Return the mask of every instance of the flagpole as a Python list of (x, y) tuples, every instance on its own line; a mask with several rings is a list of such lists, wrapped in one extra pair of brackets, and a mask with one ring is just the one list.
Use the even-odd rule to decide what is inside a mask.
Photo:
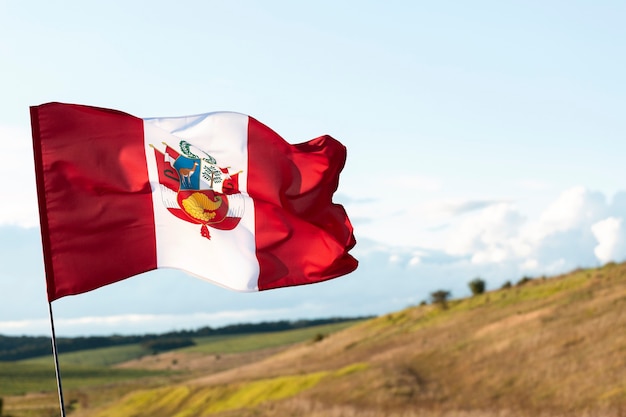
[(49, 314), (50, 316), (52, 348), (54, 358), (55, 366), (55, 371), (58, 391), (59, 401), (60, 407), (61, 417), (66, 417), (61, 379), (58, 358), (55, 330), (52, 309), (52, 305), (49, 300)]

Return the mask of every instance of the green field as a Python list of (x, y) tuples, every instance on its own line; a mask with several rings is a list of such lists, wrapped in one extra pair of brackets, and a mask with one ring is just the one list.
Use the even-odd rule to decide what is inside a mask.
[[(93, 367), (105, 367), (137, 358), (149, 354), (147, 350), (138, 344), (127, 345), (110, 347), (80, 351), (62, 354), (59, 355), (59, 361), (62, 367), (69, 365), (73, 365)], [(50, 354), (46, 356), (18, 361), (19, 363), (44, 365), (53, 363), (53, 358)]]
[(253, 351), (270, 348), (284, 346), (313, 339), (319, 335), (327, 335), (344, 329), (357, 323), (357, 321), (351, 321), (349, 322), (337, 323), (300, 329), (279, 332), (263, 333), (257, 333), (246, 335), (221, 336), (198, 338), (194, 339), (196, 346), (181, 349), (182, 352), (194, 352), (211, 354), (238, 353)]
[[(125, 381), (163, 377), (176, 375), (175, 371), (161, 371), (130, 369), (115, 369), (110, 366), (153, 354), (138, 344), (103, 348), (60, 354), (59, 359), (63, 388), (68, 389), (95, 387), (102, 385), (118, 384)], [(326, 335), (353, 325), (356, 321), (351, 321), (278, 332), (195, 338), (196, 346), (178, 350), (184, 353), (224, 354), (245, 352), (290, 345), (296, 343), (310, 340), (318, 335)], [(20, 395), (30, 392), (56, 392), (56, 383), (53, 356), (47, 356), (12, 362), (0, 362), (0, 397), (10, 395)]]
[[(53, 361), (51, 357), (48, 363), (0, 362), (0, 396), (11, 395), (20, 395), (32, 392), (39, 392), (56, 391), (56, 381)], [(61, 367), (63, 387), (69, 389), (89, 387), (119, 383), (124, 381), (159, 376), (167, 374), (166, 372), (150, 371), (130, 369), (113, 369), (105, 367), (89, 367), (70, 365)]]

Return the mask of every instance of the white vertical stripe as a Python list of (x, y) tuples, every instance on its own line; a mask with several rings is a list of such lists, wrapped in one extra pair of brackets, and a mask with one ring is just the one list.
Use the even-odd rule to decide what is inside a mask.
[[(257, 291), (259, 268), (256, 253), (254, 230), (255, 223), (253, 203), (247, 193), (248, 156), (247, 147), (248, 116), (236, 113), (221, 112), (185, 117), (144, 119), (144, 136), (150, 181), (152, 186), (157, 246), (157, 263), (159, 268), (167, 267), (180, 269), (198, 277), (228, 288), (240, 291)], [(211, 240), (201, 236), (201, 225), (187, 222), (176, 217), (167, 210), (162, 198), (154, 152), (150, 145), (164, 152), (163, 141), (182, 154), (179, 145), (180, 140), (184, 140), (212, 156), (220, 167), (230, 167), (231, 172), (243, 171), (239, 176), (240, 195), (234, 198), (232, 210), (243, 211), (243, 216), (238, 226), (232, 230), (219, 230), (209, 227)]]

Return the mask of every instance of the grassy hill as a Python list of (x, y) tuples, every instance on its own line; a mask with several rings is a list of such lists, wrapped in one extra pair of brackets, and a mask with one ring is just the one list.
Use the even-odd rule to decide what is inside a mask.
[[(306, 341), (287, 348), (279, 343), (248, 348), (238, 352), (199, 346), (116, 364), (114, 372), (145, 372), (136, 377), (94, 388), (74, 389), (67, 395), (73, 403), (71, 415), (78, 417), (168, 417), (225, 416), (392, 417), (478, 417), (543, 416), (626, 417), (626, 264), (611, 264), (599, 269), (579, 270), (565, 275), (547, 279), (536, 279), (504, 289), (450, 302), (447, 309), (432, 305), (419, 306), (355, 324), (341, 331), (311, 333)], [(5, 411), (16, 417), (36, 414), (19, 414), (26, 397), (15, 396), (5, 398)]]

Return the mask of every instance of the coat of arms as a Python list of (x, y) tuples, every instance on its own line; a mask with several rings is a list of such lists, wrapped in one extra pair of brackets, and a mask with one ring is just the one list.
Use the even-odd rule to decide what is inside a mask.
[(201, 235), (210, 240), (209, 226), (221, 230), (232, 230), (237, 226), (244, 212), (244, 199), (239, 190), (238, 177), (241, 172), (231, 173), (229, 167), (220, 167), (212, 156), (182, 139), (179, 143), (180, 152), (163, 142), (166, 151), (162, 152), (155, 148), (155, 155), (161, 188), (162, 199), (165, 206), (173, 215), (185, 221), (201, 225)]

